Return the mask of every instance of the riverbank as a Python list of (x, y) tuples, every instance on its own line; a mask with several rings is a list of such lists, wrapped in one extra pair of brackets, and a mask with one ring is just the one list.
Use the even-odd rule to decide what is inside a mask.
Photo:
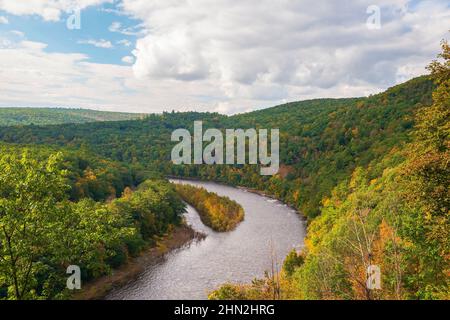
[(138, 299), (159, 300), (181, 300), (186, 299), (203, 300), (208, 298), (208, 293), (218, 288), (225, 283), (248, 283), (270, 270), (275, 260), (279, 266), (293, 248), (302, 248), (304, 243), (305, 225), (300, 216), (288, 207), (264, 197), (232, 187), (211, 182), (201, 182), (190, 180), (179, 181), (173, 178), (173, 183), (188, 183), (194, 186), (204, 188), (223, 197), (227, 197), (241, 205), (245, 211), (245, 219), (233, 232), (216, 232), (202, 223), (200, 215), (194, 207), (188, 206), (185, 218), (187, 222), (193, 229), (208, 234), (207, 238), (180, 250), (176, 250), (160, 263), (148, 266), (143, 274), (139, 276), (137, 280), (109, 293), (107, 299), (119, 299), (134, 300)]
[(225, 186), (229, 187), (233, 187), (243, 191), (259, 195), (268, 198), (282, 202), (284, 204), (291, 209), (297, 212), (297, 213), (308, 225), (309, 221), (308, 218), (294, 206), (286, 203), (281, 199), (270, 194), (268, 194), (260, 190), (242, 186), (238, 186), (230, 184), (220, 181), (216, 181), (198, 178), (192, 177), (187, 177), (173, 176), (169, 175), (165, 177), (170, 180), (171, 179), (181, 180), (186, 181), (207, 182), (211, 182), (216, 184)]
[(195, 240), (205, 239), (205, 235), (197, 232), (187, 225), (183, 225), (174, 229), (170, 235), (159, 241), (158, 246), (150, 248), (142, 252), (140, 256), (133, 258), (125, 265), (113, 271), (111, 275), (105, 276), (88, 283), (82, 285), (83, 289), (72, 297), (75, 300), (98, 300), (102, 299), (113, 289), (120, 287), (137, 278), (150, 264), (163, 258), (165, 254), (174, 250), (181, 248)]

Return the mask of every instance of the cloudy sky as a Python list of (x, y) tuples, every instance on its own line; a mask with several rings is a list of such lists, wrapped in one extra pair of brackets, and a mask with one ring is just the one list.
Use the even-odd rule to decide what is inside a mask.
[(0, 0), (0, 106), (80, 107), (104, 110), (138, 112), (156, 112), (175, 110), (217, 111), (230, 114), (276, 105), (284, 102), (323, 97), (348, 97), (372, 94), (425, 72), (424, 67), (439, 51), (439, 40), (448, 38), (450, 26), (450, 2), (446, 0), (414, 1), (402, 0), (160, 0)]

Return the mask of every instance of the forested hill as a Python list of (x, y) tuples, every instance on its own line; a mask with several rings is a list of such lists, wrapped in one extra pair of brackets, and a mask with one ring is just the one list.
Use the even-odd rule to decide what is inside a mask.
[[(292, 192), (306, 207), (308, 213), (314, 212), (310, 205), (318, 205), (319, 216), (310, 220), (304, 250), (299, 254), (293, 250), (286, 259), (279, 279), (268, 275), (247, 285), (226, 284), (211, 294), (210, 299), (246, 300), (281, 299), (331, 300), (352, 299), (434, 299), (449, 300), (450, 294), (449, 260), (450, 240), (450, 47), (447, 41), (442, 42), (443, 53), (438, 56), (445, 62), (435, 60), (427, 67), (435, 84), (430, 102), (430, 87), (425, 78), (415, 79), (377, 96), (355, 101), (352, 107), (343, 106), (317, 119), (315, 127), (309, 122), (298, 127), (301, 131), (284, 138), (292, 141), (288, 146), (299, 148), (291, 155), (304, 157), (294, 161), (289, 172), (293, 178), (278, 176), (268, 182), (275, 192), (283, 192), (287, 187), (286, 199)], [(296, 109), (300, 105), (292, 104), (284, 107), (271, 109), (272, 115), (264, 114), (266, 123), (276, 123), (289, 128), (296, 119), (289, 119), (289, 109)], [(367, 275), (374, 267), (380, 275), (380, 284), (376, 290), (369, 286)], [(308, 196), (316, 196), (312, 189), (324, 195), (320, 201), (309, 201)], [(254, 114), (242, 116), (250, 122), (259, 117)], [(327, 189), (334, 182), (336, 187)], [(281, 124), (280, 117), (285, 117)]]
[(101, 121), (114, 121), (135, 119), (142, 118), (141, 114), (99, 111), (83, 109), (44, 108), (0, 108), (0, 126), (31, 125), (29, 124), (40, 125), (46, 125), (70, 123), (83, 123)]
[[(330, 194), (333, 188), (341, 182), (348, 179), (356, 166), (373, 167), (372, 174), (377, 177), (384, 168), (378, 162), (395, 147), (399, 148), (409, 140), (409, 134), (414, 124), (414, 112), (422, 105), (430, 105), (434, 85), (428, 77), (420, 77), (389, 89), (383, 93), (365, 98), (343, 99), (321, 99), (292, 103), (264, 110), (229, 117), (213, 113), (165, 113), (161, 115), (151, 115), (139, 120), (46, 126), (8, 127), (0, 128), (0, 140), (12, 143), (26, 143), (49, 144), (75, 148), (86, 147), (104, 157), (129, 163), (136, 163), (155, 168), (164, 173), (182, 176), (197, 177), (250, 187), (267, 192), (298, 208), (311, 218), (319, 213), (322, 199)], [(175, 144), (170, 142), (171, 132), (178, 128), (192, 129), (194, 120), (204, 120), (204, 127), (229, 128), (280, 128), (281, 141), (280, 158), (282, 165), (279, 175), (272, 177), (260, 177), (258, 168), (252, 167), (243, 168), (224, 166), (173, 166), (170, 162), (171, 149)]]
[(67, 289), (66, 269), (69, 261), (75, 261), (82, 271), (83, 285), (100, 277), (111, 274), (112, 270), (128, 263), (130, 258), (139, 256), (142, 251), (156, 245), (158, 241), (183, 224), (182, 215), (186, 206), (168, 181), (153, 179), (138, 168), (99, 157), (86, 151), (44, 146), (23, 146), (0, 144), (0, 225), (2, 229), (0, 236), (0, 300), (15, 300), (68, 299), (72, 297), (73, 291)]
[[(88, 279), (105, 274), (109, 268), (119, 265), (180, 222), (183, 205), (172, 187), (165, 180), (153, 181), (164, 174), (205, 179), (258, 189), (294, 206), (309, 218), (308, 233), (302, 253), (292, 252), (285, 261), (280, 277), (266, 277), (247, 286), (225, 286), (210, 295), (214, 299), (403, 299), (448, 299), (450, 295), (449, 258), (450, 246), (450, 108), (450, 45), (443, 41), (442, 63), (434, 60), (429, 66), (430, 76), (419, 77), (370, 97), (349, 99), (320, 99), (291, 103), (276, 107), (230, 117), (214, 113), (169, 113), (149, 115), (135, 120), (50, 125), (0, 126), (0, 193), (7, 201), (0, 208), (9, 214), (2, 220), (16, 228), (17, 211), (35, 215), (35, 207), (53, 226), (22, 242), (22, 232), (17, 233), (19, 254), (5, 260), (3, 270), (10, 270), (9, 262), (20, 257), (19, 265), (37, 266), (32, 279), (43, 279), (39, 294), (52, 292), (53, 283), (51, 270), (80, 255), (83, 269), (88, 266)], [(173, 165), (170, 160), (172, 147), (171, 133), (178, 128), (192, 129), (195, 120), (204, 121), (204, 128), (280, 128), (280, 170), (275, 176), (261, 176), (257, 166), (199, 165)], [(381, 290), (369, 290), (366, 285), (368, 266), (378, 266), (381, 271)], [(67, 230), (75, 225), (83, 226), (75, 232), (64, 232), (64, 240), (75, 253), (63, 262), (57, 230)], [(12, 279), (18, 277), (13, 265), (7, 279), (0, 274), (0, 300), (13, 292)], [(23, 295), (16, 284), (14, 298), (33, 298), (32, 292)], [(36, 257), (45, 257), (44, 264), (30, 263)], [(58, 150), (63, 152), (63, 157), (49, 156)], [(141, 181), (149, 180), (140, 187), (134, 189)], [(38, 255), (26, 248), (36, 248)], [(35, 220), (26, 218), (24, 224)]]

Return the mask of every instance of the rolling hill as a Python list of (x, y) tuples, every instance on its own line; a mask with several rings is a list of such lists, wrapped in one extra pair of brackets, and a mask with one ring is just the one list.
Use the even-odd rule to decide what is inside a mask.
[(98, 111), (85, 109), (44, 108), (0, 108), (0, 126), (5, 126), (28, 125), (32, 124), (37, 125), (49, 125), (71, 123), (83, 123), (101, 121), (113, 121), (137, 119), (143, 116), (142, 114)]
[[(281, 286), (282, 299), (448, 299), (449, 198), (448, 109), (448, 87), (424, 75), (370, 97), (349, 99), (319, 99), (291, 103), (259, 111), (232, 116), (198, 112), (153, 114), (141, 119), (120, 121), (0, 127), (0, 148), (7, 156), (15, 149), (45, 150), (46, 154), (61, 150), (70, 155), (73, 189), (72, 199), (88, 198), (102, 200), (117, 196), (124, 190), (118, 213), (125, 213), (122, 203), (129, 196), (125, 187), (147, 179), (172, 175), (210, 180), (257, 189), (273, 196), (296, 208), (309, 218), (308, 235), (301, 255), (294, 251), (286, 258)], [(196, 165), (173, 165), (169, 158), (174, 144), (169, 137), (176, 128), (186, 128), (191, 131), (195, 120), (202, 120), (205, 128), (279, 128), (281, 169), (276, 176), (260, 176), (258, 166)], [(225, 285), (210, 295), (211, 299), (266, 299), (275, 285), (273, 279), (267, 277), (247, 285)], [(383, 270), (383, 289), (373, 293), (366, 291), (365, 280), (367, 265), (375, 264)]]
[[(431, 104), (433, 83), (428, 77), (419, 77), (370, 97), (347, 99), (320, 99), (296, 102), (263, 110), (228, 117), (215, 113), (199, 113), (195, 112), (154, 114), (137, 120), (44, 126), (6, 127), (0, 128), (0, 140), (11, 143), (46, 144), (75, 148), (83, 146), (104, 157), (123, 162), (140, 164), (166, 174), (209, 179), (262, 190), (296, 207), (311, 218), (319, 214), (322, 199), (330, 194), (334, 187), (348, 178), (356, 167), (373, 167), (373, 176), (378, 175), (383, 168), (375, 165), (394, 147), (400, 148), (410, 140), (409, 134), (414, 124), (414, 113), (420, 106)], [(272, 177), (260, 177), (256, 167), (202, 166), (175, 166), (170, 163), (171, 148), (175, 145), (170, 140), (171, 132), (178, 128), (192, 129), (194, 120), (203, 120), (205, 127), (222, 128), (280, 128), (280, 158), (282, 169), (279, 175)]]

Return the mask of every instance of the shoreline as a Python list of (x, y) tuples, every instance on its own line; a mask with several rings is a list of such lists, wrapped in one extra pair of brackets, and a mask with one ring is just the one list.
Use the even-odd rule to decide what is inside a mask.
[(135, 280), (146, 268), (150, 264), (163, 258), (166, 254), (181, 248), (195, 241), (204, 239), (205, 235), (196, 231), (187, 225), (183, 225), (174, 228), (173, 232), (161, 240), (158, 245), (144, 250), (138, 257), (132, 258), (125, 265), (113, 270), (111, 275), (103, 276), (95, 280), (89, 282), (83, 285), (81, 290), (72, 296), (72, 300), (102, 300), (113, 290), (126, 284), (131, 281)]

